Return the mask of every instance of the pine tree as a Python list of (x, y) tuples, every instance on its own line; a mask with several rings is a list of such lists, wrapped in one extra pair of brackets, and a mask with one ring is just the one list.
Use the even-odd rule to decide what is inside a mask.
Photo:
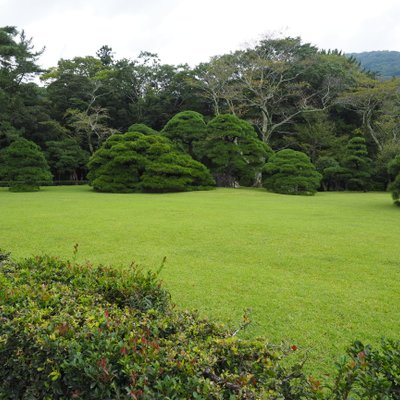
[(356, 133), (356, 136), (349, 140), (346, 150), (345, 156), (342, 163), (346, 170), (345, 177), (346, 185), (346, 189), (351, 190), (360, 190), (367, 191), (370, 185), (371, 172), (372, 168), (371, 160), (368, 156), (368, 151), (364, 137)]
[(316, 170), (315, 166), (311, 163), (310, 158), (304, 153), (289, 149), (284, 149), (271, 156), (263, 171), (263, 186), (267, 189), (276, 193), (291, 194), (298, 195), (296, 194), (313, 195), (318, 190), (322, 176)]
[(36, 144), (20, 137), (0, 152), (0, 179), (8, 182), (10, 191), (35, 191), (39, 190), (41, 184), (47, 184), (52, 182), (52, 176), (49, 167), (42, 151)]
[(161, 135), (147, 135), (137, 132), (129, 132), (123, 135), (118, 134), (111, 136), (91, 158), (88, 165), (89, 169), (88, 178), (96, 191), (121, 193), (140, 192), (169, 192), (208, 189), (215, 185), (210, 173), (204, 165), (192, 159), (189, 155), (179, 151), (169, 139)]

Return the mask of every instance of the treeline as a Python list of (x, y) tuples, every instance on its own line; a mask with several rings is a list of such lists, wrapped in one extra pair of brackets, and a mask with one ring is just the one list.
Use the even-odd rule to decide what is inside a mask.
[[(45, 156), (55, 181), (78, 181), (86, 179), (88, 158), (113, 134), (126, 132), (134, 124), (145, 124), (148, 129), (165, 134), (175, 114), (190, 110), (198, 114), (208, 127), (215, 117), (233, 116), (250, 125), (255, 132), (257, 144), (251, 142), (255, 152), (250, 155), (260, 160), (255, 169), (253, 161), (242, 157), (242, 163), (249, 165), (248, 173), (238, 177), (226, 172), (220, 151), (230, 158), (227, 146), (238, 146), (238, 136), (227, 134), (198, 136), (195, 125), (169, 135), (182, 149), (212, 170), (210, 157), (218, 158), (218, 171), (212, 171), (217, 184), (232, 186), (241, 183), (247, 185), (259, 184), (267, 156), (259, 153), (261, 145), (276, 151), (289, 149), (305, 153), (323, 177), (319, 190), (385, 190), (396, 177), (389, 173), (388, 166), (400, 153), (400, 79), (381, 81), (362, 69), (357, 61), (338, 52), (321, 50), (296, 38), (264, 38), (248, 48), (211, 58), (209, 62), (196, 66), (163, 64), (155, 54), (143, 52), (135, 59), (116, 59), (110, 46), (103, 46), (94, 56), (78, 57), (68, 60), (61, 59), (55, 67), (43, 71), (38, 64), (42, 51), (35, 51), (32, 41), (14, 27), (2, 27), (0, 31), (0, 149), (4, 149), (21, 137), (37, 144)], [(201, 153), (200, 159), (189, 144), (181, 144), (190, 135)]]

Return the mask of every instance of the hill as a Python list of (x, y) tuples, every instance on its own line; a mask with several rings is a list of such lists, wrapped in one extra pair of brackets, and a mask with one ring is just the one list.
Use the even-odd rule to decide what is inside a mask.
[(363, 68), (373, 72), (377, 72), (379, 77), (383, 79), (389, 79), (394, 76), (396, 77), (400, 77), (400, 52), (396, 51), (369, 51), (371, 52), (351, 53), (347, 53), (347, 56), (352, 56), (360, 62)]

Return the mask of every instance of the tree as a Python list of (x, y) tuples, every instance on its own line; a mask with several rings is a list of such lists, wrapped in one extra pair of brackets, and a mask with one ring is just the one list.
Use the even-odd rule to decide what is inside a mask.
[(41, 184), (46, 184), (51, 183), (52, 175), (44, 155), (38, 146), (34, 143), (23, 138), (19, 138), (4, 149), (0, 151), (0, 178), (8, 183), (10, 191), (35, 191), (39, 190)]
[(69, 138), (59, 141), (50, 141), (46, 142), (46, 157), (53, 174), (57, 180), (77, 181), (83, 179), (84, 174), (89, 157), (89, 154), (81, 148), (76, 140)]
[(301, 123), (296, 124), (293, 130), (282, 136), (282, 138), (279, 142), (284, 148), (288, 147), (294, 150), (302, 151), (308, 155), (314, 164), (319, 157), (328, 156), (333, 156), (339, 153), (344, 146), (345, 137), (336, 137), (334, 124), (330, 121), (325, 113), (321, 112), (319, 113), (306, 114), (301, 119)]
[(371, 137), (380, 152), (387, 142), (400, 142), (400, 121), (399, 117), (400, 103), (400, 79), (394, 79), (387, 81), (380, 81), (366, 77), (362, 77), (359, 81), (358, 85), (350, 91), (346, 91), (338, 98), (337, 102), (354, 111), (361, 116), (363, 133)]
[(165, 126), (162, 131), (168, 138), (178, 145), (180, 149), (191, 155), (193, 158), (197, 159), (199, 155), (199, 145), (205, 138), (207, 134), (207, 126), (202, 115), (194, 111), (185, 111), (177, 114), (172, 118), (168, 122)]
[(311, 195), (315, 194), (320, 184), (322, 176), (316, 171), (315, 167), (311, 162), (308, 156), (304, 153), (289, 149), (279, 151), (271, 156), (263, 171), (263, 186), (267, 189), (274, 192), (286, 194), (290, 194), (299, 195), (297, 194)]
[(316, 169), (322, 176), (321, 185), (324, 191), (334, 190), (336, 191), (342, 189), (346, 174), (347, 170), (341, 166), (339, 162), (333, 157), (321, 156), (323, 157), (318, 158), (315, 164)]
[(92, 155), (97, 147), (98, 148), (105, 139), (114, 133), (116, 133), (116, 130), (111, 128), (106, 125), (106, 122), (109, 117), (106, 109), (99, 107), (93, 107), (82, 112), (76, 109), (72, 109), (68, 110), (67, 114), (69, 118), (69, 124), (74, 130), (75, 135), (87, 148)]
[(136, 123), (129, 126), (128, 131), (129, 132), (138, 132), (147, 135), (151, 135), (160, 134), (157, 131), (144, 124), (140, 123)]
[(271, 151), (269, 147), (258, 139), (257, 135), (253, 127), (247, 122), (235, 116), (227, 114), (222, 114), (217, 116), (208, 123), (207, 128), (207, 135), (205, 139), (201, 144), (199, 148), (199, 153), (203, 162), (210, 168), (216, 180), (218, 186), (236, 187), (241, 181), (248, 185), (254, 183), (256, 176), (261, 170), (268, 155)]
[(393, 159), (388, 165), (388, 171), (391, 176), (394, 177), (394, 181), (390, 185), (389, 189), (392, 193), (392, 197), (394, 201), (394, 203), (398, 206), (400, 206), (400, 155), (399, 155)]
[(367, 191), (370, 186), (370, 180), (372, 169), (371, 159), (368, 156), (368, 151), (366, 146), (366, 142), (364, 137), (360, 135), (360, 131), (356, 131), (356, 136), (349, 140), (342, 163), (346, 170), (346, 189)]
[(323, 110), (332, 104), (332, 100), (342, 88), (347, 86), (352, 80), (348, 77), (355, 68), (348, 59), (342, 56), (320, 54), (316, 48), (308, 44), (303, 44), (300, 38), (264, 38), (254, 46), (250, 46), (244, 50), (213, 58), (208, 65), (202, 64), (196, 70), (197, 86), (203, 89), (203, 94), (213, 105), (217, 113), (223, 108), (233, 114), (249, 119), (258, 127), (262, 140), (269, 143), (273, 134), (282, 131), (304, 114)]
[(111, 136), (91, 158), (88, 165), (89, 169), (88, 177), (95, 191), (124, 193), (137, 192), (163, 192), (184, 191), (208, 189), (215, 184), (210, 173), (204, 165), (194, 160), (190, 156), (179, 151), (171, 141), (162, 135), (147, 135), (137, 132), (129, 132), (123, 135), (119, 134)]

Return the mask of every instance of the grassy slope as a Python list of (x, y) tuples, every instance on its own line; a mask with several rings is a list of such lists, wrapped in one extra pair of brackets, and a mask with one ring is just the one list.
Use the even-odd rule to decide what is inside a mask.
[(355, 338), (375, 343), (381, 336), (398, 337), (400, 333), (400, 259), (399, 254), (400, 210), (392, 205), (390, 195), (382, 193), (337, 193), (319, 194), (314, 197), (282, 196), (259, 190), (240, 190), (222, 189), (214, 191), (160, 195), (122, 195), (93, 193), (86, 187), (52, 187), (37, 193), (10, 193), (0, 188), (0, 247), (7, 249), (17, 257), (47, 252), (71, 258), (73, 245), (79, 243), (79, 258), (104, 263), (125, 264), (133, 260), (145, 266), (156, 267), (166, 255), (167, 264), (161, 275), (173, 295), (173, 300), (181, 307), (197, 308), (203, 313), (225, 321), (239, 322), (244, 308), (251, 307), (254, 324), (245, 335), (262, 335), (273, 341), (287, 339), (305, 349), (311, 349), (311, 358), (315, 369), (333, 364), (333, 359)]

